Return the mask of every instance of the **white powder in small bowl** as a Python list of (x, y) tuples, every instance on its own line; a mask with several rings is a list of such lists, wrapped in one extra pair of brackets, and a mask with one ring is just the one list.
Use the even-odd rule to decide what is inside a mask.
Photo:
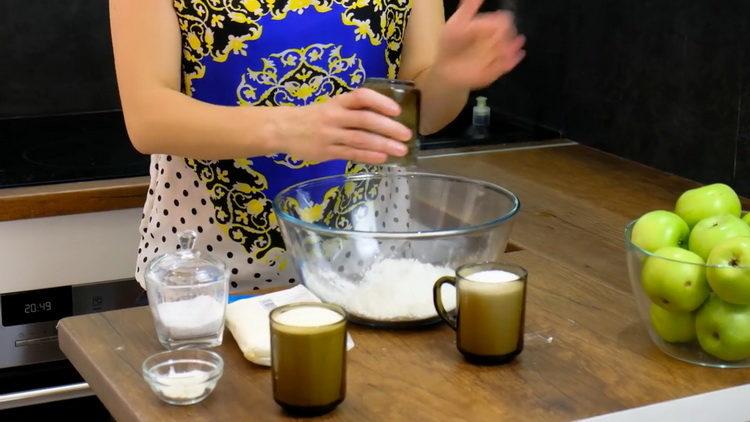
[[(387, 259), (373, 265), (359, 283), (353, 283), (333, 271), (304, 271), (305, 284), (322, 299), (341, 305), (352, 315), (365, 320), (391, 322), (417, 321), (438, 317), (433, 304), (433, 286), (439, 278), (455, 274), (453, 269), (421, 262), (413, 259)], [(446, 309), (451, 311), (456, 305), (455, 289), (448, 284), (442, 287), (443, 302)]]
[(197, 370), (175, 373), (174, 368), (170, 368), (170, 372), (168, 374), (156, 377), (153, 387), (159, 391), (162, 395), (168, 399), (181, 401), (186, 400), (194, 400), (207, 392), (205, 391), (211, 387), (207, 385), (209, 378), (209, 374), (203, 371)]

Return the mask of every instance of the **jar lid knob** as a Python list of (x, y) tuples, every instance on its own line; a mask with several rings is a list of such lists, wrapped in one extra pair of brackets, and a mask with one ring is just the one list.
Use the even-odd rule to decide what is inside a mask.
[(186, 230), (181, 232), (180, 233), (178, 239), (181, 251), (189, 251), (193, 249), (197, 237), (197, 233), (193, 230)]

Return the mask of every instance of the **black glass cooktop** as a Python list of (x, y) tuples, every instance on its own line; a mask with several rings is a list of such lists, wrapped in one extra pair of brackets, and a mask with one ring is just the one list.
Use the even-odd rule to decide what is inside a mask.
[(132, 146), (127, 135), (121, 111), (105, 112), (44, 117), (0, 119), (0, 143), (2, 147), (0, 157), (0, 188), (21, 186), (139, 176), (148, 175), (149, 157), (138, 153)]
[[(120, 111), (105, 112), (45, 117), (0, 119), (0, 188), (140, 176), (148, 175), (149, 157), (138, 152), (132, 147), (125, 128), (123, 117)], [(452, 124), (440, 132), (423, 140), (422, 148), (426, 150), (459, 147), (473, 145), (525, 142), (552, 139), (561, 136), (558, 132), (494, 113), (489, 131), (479, 136), (471, 131), (471, 117), (468, 107)]]
[(455, 120), (444, 129), (423, 139), (421, 145), (421, 150), (430, 150), (456, 148), (469, 146), (484, 145), (490, 146), (495, 145), (521, 143), (558, 139), (562, 136), (561, 132), (512, 116), (492, 111), (491, 123), (486, 130), (478, 130), (472, 127), (471, 107), (467, 106)]

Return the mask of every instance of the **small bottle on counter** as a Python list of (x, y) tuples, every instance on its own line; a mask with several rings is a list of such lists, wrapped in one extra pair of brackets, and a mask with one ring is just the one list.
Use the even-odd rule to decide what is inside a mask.
[(472, 123), (467, 132), (468, 136), (472, 139), (477, 140), (483, 140), (489, 138), (489, 127), (490, 123), (491, 109), (487, 104), (487, 98), (483, 96), (476, 97), (476, 104), (473, 108), (472, 115)]

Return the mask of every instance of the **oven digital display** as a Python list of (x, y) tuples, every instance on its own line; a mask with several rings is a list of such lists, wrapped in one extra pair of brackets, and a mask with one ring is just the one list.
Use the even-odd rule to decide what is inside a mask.
[(0, 295), (0, 308), (3, 327), (40, 322), (53, 321), (72, 315), (72, 286), (61, 287)]

